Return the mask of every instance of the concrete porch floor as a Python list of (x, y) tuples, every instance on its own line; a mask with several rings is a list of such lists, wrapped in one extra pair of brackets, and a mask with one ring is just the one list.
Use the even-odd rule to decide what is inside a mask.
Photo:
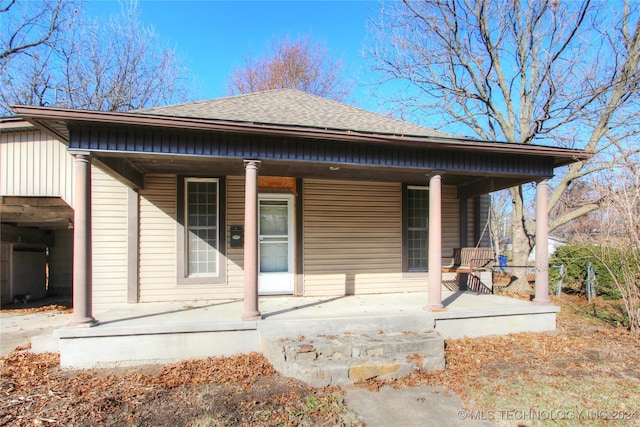
[(492, 295), (461, 291), (455, 292), (443, 291), (443, 303), (446, 310), (434, 312), (423, 309), (427, 302), (427, 292), (327, 297), (298, 297), (282, 296), (260, 297), (259, 307), (264, 319), (257, 321), (241, 321), (243, 301), (237, 300), (127, 304), (115, 309), (95, 314), (100, 323), (92, 327), (65, 327), (54, 331), (54, 337), (58, 338), (62, 368), (84, 368), (104, 366), (120, 366), (150, 363), (160, 363), (261, 350), (260, 336), (285, 336), (292, 337), (317, 334), (396, 332), (436, 330), (445, 338), (473, 337), (531, 331), (555, 330), (555, 320), (559, 307)]

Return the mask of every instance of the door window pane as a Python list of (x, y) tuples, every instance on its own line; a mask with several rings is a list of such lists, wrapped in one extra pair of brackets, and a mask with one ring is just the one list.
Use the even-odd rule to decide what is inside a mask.
[(288, 206), (287, 201), (260, 201), (260, 234), (264, 236), (284, 236), (288, 234)]
[(282, 243), (261, 242), (260, 249), (260, 273), (288, 272), (288, 245), (286, 242)]

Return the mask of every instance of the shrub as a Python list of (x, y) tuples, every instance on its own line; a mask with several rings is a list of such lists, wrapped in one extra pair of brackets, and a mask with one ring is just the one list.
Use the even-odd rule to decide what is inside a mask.
[[(599, 247), (592, 245), (568, 245), (558, 248), (552, 258), (550, 263), (554, 266), (564, 265), (564, 273), (563, 288), (569, 287), (581, 291), (586, 291), (586, 285), (588, 266), (591, 263), (596, 275), (595, 287), (597, 295), (610, 299), (617, 299), (621, 298), (621, 294), (608, 270), (603, 265), (601, 259), (601, 252)], [(626, 253), (622, 250), (617, 250), (609, 253), (608, 256), (612, 258), (613, 263), (617, 264), (626, 262)], [(550, 271), (550, 281), (554, 288), (559, 279), (559, 268), (552, 268)]]

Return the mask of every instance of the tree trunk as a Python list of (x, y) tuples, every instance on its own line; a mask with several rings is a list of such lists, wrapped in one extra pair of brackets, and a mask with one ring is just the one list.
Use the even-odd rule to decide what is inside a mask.
[(531, 241), (532, 236), (528, 231), (524, 222), (524, 203), (522, 195), (522, 190), (519, 186), (510, 189), (513, 203), (512, 216), (512, 266), (511, 272), (512, 276), (511, 283), (505, 290), (506, 292), (513, 293), (533, 294), (533, 290), (527, 279), (526, 267), (528, 262), (529, 254), (532, 248)]

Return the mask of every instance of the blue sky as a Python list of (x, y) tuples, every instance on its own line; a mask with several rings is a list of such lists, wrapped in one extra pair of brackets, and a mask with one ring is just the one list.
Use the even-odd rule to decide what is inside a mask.
[[(160, 36), (181, 54), (185, 63), (199, 87), (197, 98), (206, 99), (225, 96), (227, 79), (234, 67), (242, 66), (245, 55), (261, 56), (268, 42), (288, 36), (292, 38), (309, 35), (314, 41), (325, 44), (334, 58), (340, 58), (343, 62), (346, 77), (352, 82), (353, 92), (349, 103), (375, 111), (383, 112), (371, 98), (365, 84), (373, 82), (373, 78), (363, 56), (368, 18), (378, 16), (379, 3), (375, 1), (212, 1), (165, 1), (141, 0), (139, 4), (140, 18), (144, 24), (154, 26)], [(90, 14), (97, 17), (117, 13), (120, 7), (117, 1), (93, 0), (86, 3)]]

